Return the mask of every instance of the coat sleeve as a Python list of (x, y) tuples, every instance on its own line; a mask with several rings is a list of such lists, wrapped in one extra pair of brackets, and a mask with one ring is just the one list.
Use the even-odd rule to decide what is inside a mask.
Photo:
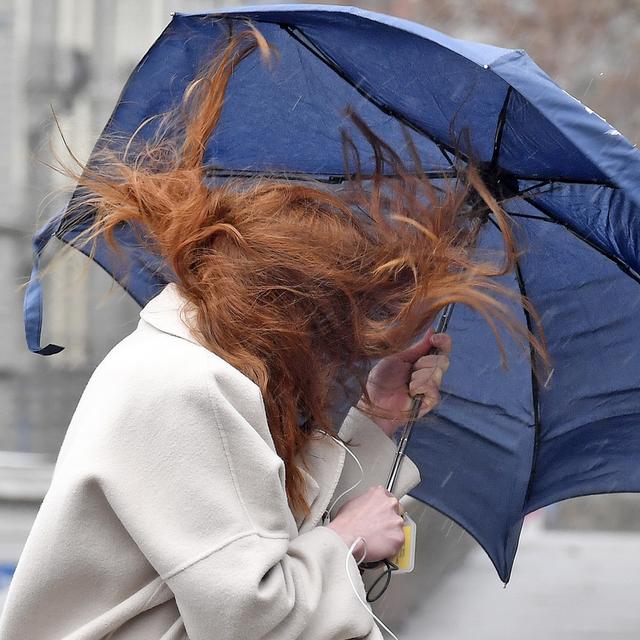
[[(378, 485), (386, 486), (388, 478), (397, 450), (396, 442), (388, 437), (369, 416), (354, 406), (349, 411), (343, 421), (339, 431), (339, 436), (357, 458), (364, 472), (361, 471), (351, 456), (346, 456), (341, 475), (333, 495), (332, 501), (358, 483), (356, 488), (351, 490), (334, 504), (331, 515), (334, 516), (343, 504), (367, 491), (370, 487)], [(405, 457), (394, 488), (394, 493), (399, 499), (421, 482), (419, 470), (409, 457)]]
[(359, 570), (345, 543), (333, 530), (321, 526), (299, 536), (286, 500), (283, 463), (274, 450), (263, 413), (254, 409), (262, 406), (258, 388), (215, 368), (201, 352), (172, 356), (164, 346), (162, 359), (149, 352), (144, 365), (136, 364), (134, 376), (119, 368), (101, 372), (101, 389), (118, 388), (118, 397), (104, 397), (98, 406), (91, 407), (96, 476), (109, 505), (147, 559), (171, 589), (190, 640), (206, 640), (217, 636), (230, 640), (295, 639), (316, 640), (379, 639), (383, 638), (366, 607), (358, 599), (350, 580), (361, 598), (365, 598)]

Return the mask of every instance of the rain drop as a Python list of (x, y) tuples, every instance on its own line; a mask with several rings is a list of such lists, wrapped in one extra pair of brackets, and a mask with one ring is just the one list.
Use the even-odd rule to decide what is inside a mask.
[(445, 487), (453, 475), (453, 471), (451, 471), (446, 477), (441, 484), (441, 487)]
[(449, 521), (447, 529), (445, 534), (445, 538), (448, 538), (452, 531), (454, 526), (454, 522), (453, 521)]

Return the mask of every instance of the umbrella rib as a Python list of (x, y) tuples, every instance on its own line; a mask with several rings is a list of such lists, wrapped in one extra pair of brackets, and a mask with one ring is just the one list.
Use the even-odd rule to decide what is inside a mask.
[(600, 254), (609, 259), (622, 271), (636, 282), (640, 284), (640, 275), (622, 260), (616, 256), (608, 252), (580, 234), (569, 226), (566, 222), (557, 219), (549, 209), (540, 203), (526, 196), (523, 200), (539, 210), (551, 220), (562, 226), (573, 235), (585, 243)]
[[(532, 491), (538, 459), (541, 435), (540, 408), (537, 362), (535, 350), (530, 339), (529, 344), (531, 368), (531, 383), (534, 426), (534, 449), (532, 455), (531, 471), (523, 505), (528, 501)], [(523, 298), (527, 298), (526, 288), (518, 256), (515, 259), (515, 272), (520, 292)], [(527, 309), (523, 306), (523, 310), (529, 332), (533, 333), (533, 323), (530, 315)]]
[[(318, 174), (298, 172), (284, 172), (244, 170), (228, 170), (224, 169), (208, 168), (206, 177), (236, 178), (234, 177), (245, 178), (263, 177), (277, 179), (302, 181), (309, 180), (314, 180), (331, 184), (338, 184), (346, 181), (355, 179), (358, 175), (354, 173), (348, 174)], [(457, 171), (447, 170), (433, 171), (419, 173), (420, 175), (430, 179), (451, 178), (457, 178)], [(375, 176), (362, 175), (360, 177), (364, 180), (371, 179)], [(389, 174), (384, 177), (393, 178), (398, 178), (398, 174)]]
[[(529, 340), (531, 383), (534, 428), (535, 432), (534, 439), (534, 447), (532, 455), (531, 471), (523, 505), (523, 509), (528, 500), (532, 490), (536, 467), (541, 436), (540, 409), (538, 376), (536, 352), (530, 338)], [(521, 300), (528, 299), (526, 288), (519, 259), (516, 255), (515, 260), (515, 274), (521, 296)], [(521, 307), (524, 314), (528, 331), (533, 334), (534, 328), (531, 316), (523, 303)], [(500, 231), (499, 225), (489, 215), (489, 221)]]
[(528, 186), (522, 193), (533, 188), (540, 186), (552, 185), (558, 183), (570, 185), (594, 185), (601, 186), (612, 189), (621, 189), (618, 185), (608, 180), (571, 178), (566, 176), (557, 176), (553, 178), (542, 178), (539, 176), (529, 176), (515, 175), (519, 181), (541, 181), (537, 184)]
[[(505, 202), (515, 198), (520, 198), (524, 199), (526, 193), (529, 197), (547, 194), (553, 192), (554, 188), (569, 185), (595, 185), (614, 190), (620, 189), (618, 186), (607, 182), (580, 180), (561, 179), (549, 179), (537, 182), (525, 188), (520, 190), (514, 195), (503, 199), (502, 202)], [(528, 181), (532, 178), (518, 177), (518, 181)], [(550, 187), (544, 191), (542, 187)], [(541, 191), (534, 191), (539, 188)], [(557, 224), (563, 224), (559, 222)]]
[(450, 153), (466, 162), (468, 158), (463, 154), (444, 142), (436, 140), (430, 133), (417, 125), (400, 113), (386, 105), (350, 78), (333, 59), (298, 27), (282, 23), (280, 27), (287, 32), (290, 36), (331, 69), (368, 101), (384, 113), (394, 118), (414, 131), (427, 138), (435, 144), (450, 166), (454, 166), (449, 154)]
[[(503, 202), (509, 200), (513, 198), (522, 198), (524, 194), (535, 195), (539, 195), (552, 192), (556, 184), (553, 180), (546, 180), (529, 186), (524, 189), (518, 191), (516, 195), (504, 199)], [(544, 187), (550, 187), (546, 190), (535, 191), (535, 189), (541, 189)]]
[(519, 191), (518, 196), (521, 196), (537, 188), (548, 186), (553, 186), (554, 181), (550, 179), (549, 180), (545, 180), (529, 186)]
[(506, 120), (507, 112), (511, 96), (513, 92), (513, 87), (509, 84), (502, 107), (499, 114), (497, 123), (492, 156), (490, 164), (492, 170), (494, 171), (498, 168), (499, 156)]
[(505, 210), (506, 213), (511, 217), (523, 218), (541, 221), (552, 224), (563, 226), (561, 222), (544, 217), (527, 214), (517, 213)]

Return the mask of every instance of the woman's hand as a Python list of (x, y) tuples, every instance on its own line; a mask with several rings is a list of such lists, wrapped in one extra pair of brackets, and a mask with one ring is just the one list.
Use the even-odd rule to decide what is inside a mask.
[[(349, 548), (357, 538), (361, 537), (365, 539), (365, 545), (357, 545), (353, 552), (355, 558), (373, 562), (395, 556), (400, 550), (404, 543), (402, 508), (398, 500), (381, 486), (371, 488), (364, 494), (347, 502), (341, 507), (333, 521), (327, 526), (337, 532)], [(365, 548), (366, 554), (363, 559)]]
[[(372, 369), (367, 380), (367, 391), (374, 405), (396, 417), (385, 418), (373, 415), (372, 410), (362, 397), (356, 406), (369, 415), (387, 435), (392, 436), (398, 428), (406, 422), (406, 413), (411, 407), (413, 395), (424, 394), (419, 414), (419, 418), (434, 408), (440, 400), (440, 387), (443, 376), (449, 366), (449, 356), (451, 349), (451, 337), (445, 334), (434, 334), (430, 328), (423, 338), (406, 350), (380, 360)], [(427, 355), (432, 346), (438, 349), (439, 355)]]

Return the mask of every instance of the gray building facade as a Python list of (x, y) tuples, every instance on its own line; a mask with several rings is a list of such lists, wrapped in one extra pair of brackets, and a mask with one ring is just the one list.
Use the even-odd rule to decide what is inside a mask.
[[(63, 162), (72, 164), (54, 120), (77, 157), (85, 160), (106, 121), (131, 70), (169, 21), (172, 11), (204, 11), (240, 3), (149, 0), (0, 0), (0, 62), (4, 68), (0, 82), (0, 261), (0, 327), (4, 344), (0, 352), (0, 451), (34, 452), (54, 458), (81, 392), (93, 369), (117, 341), (136, 328), (139, 308), (105, 273), (76, 251), (68, 251), (43, 279), (45, 294), (43, 342), (51, 341), (66, 347), (62, 353), (47, 358), (29, 353), (26, 347), (22, 322), (23, 286), (29, 279), (32, 257), (30, 244), (33, 232), (63, 204), (73, 185), (49, 166), (59, 157)], [(45, 252), (44, 267), (62, 247), (54, 240)]]

